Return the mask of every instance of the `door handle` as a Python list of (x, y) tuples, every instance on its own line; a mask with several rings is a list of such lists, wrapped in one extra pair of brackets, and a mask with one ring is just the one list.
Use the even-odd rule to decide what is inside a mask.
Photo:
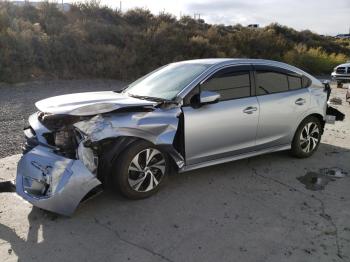
[(247, 114), (251, 114), (255, 111), (257, 111), (257, 107), (250, 106), (246, 108), (242, 111)]
[(306, 102), (306, 100), (302, 98), (300, 98), (296, 100), (295, 103), (297, 105), (304, 105)]

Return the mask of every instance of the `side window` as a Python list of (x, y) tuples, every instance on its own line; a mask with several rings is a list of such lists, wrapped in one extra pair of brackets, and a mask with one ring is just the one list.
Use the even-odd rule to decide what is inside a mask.
[(259, 95), (263, 95), (276, 93), (281, 92), (288, 91), (288, 82), (287, 75), (281, 73), (269, 71), (258, 71), (256, 72), (257, 80), (257, 87), (256, 94)]
[(302, 79), (300, 77), (292, 76), (288, 76), (289, 88), (291, 90), (301, 89), (302, 87)]
[(250, 96), (250, 76), (249, 71), (241, 71), (237, 72), (229, 68), (228, 69), (224, 69), (216, 73), (209, 79), (201, 85), (201, 90), (213, 91), (218, 92), (221, 96), (221, 100), (227, 100), (248, 97)]
[(305, 76), (303, 76), (302, 79), (302, 87), (305, 88), (310, 86), (312, 82), (310, 79)]

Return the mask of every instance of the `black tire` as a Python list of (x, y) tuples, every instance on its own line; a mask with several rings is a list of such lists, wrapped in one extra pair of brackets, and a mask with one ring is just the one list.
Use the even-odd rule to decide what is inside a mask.
[(343, 83), (341, 82), (337, 82), (337, 88), (343, 88)]
[[(322, 132), (322, 127), (321, 122), (318, 118), (313, 116), (309, 116), (302, 121), (296, 131), (292, 142), (291, 152), (293, 156), (300, 158), (306, 158), (311, 156), (318, 148), (321, 140)], [(310, 139), (306, 139), (302, 140), (302, 135), (304, 138), (307, 131), (307, 127), (310, 123), (311, 124), (310, 129), (316, 127), (317, 127), (318, 130), (317, 143), (315, 143), (313, 138), (316, 138), (316, 134), (315, 132), (310, 135)], [(307, 153), (307, 148), (308, 144), (310, 144), (310, 148), (312, 148), (313, 149), (308, 152)], [(310, 142), (305, 142), (307, 140)], [(306, 130), (303, 129), (306, 128)], [(303, 131), (303, 136), (302, 134)]]
[[(167, 179), (169, 171), (169, 164), (170, 164), (168, 156), (157, 147), (151, 143), (143, 140), (138, 140), (133, 143), (121, 153), (114, 164), (112, 165), (111, 176), (114, 188), (118, 190), (124, 197), (131, 199), (143, 199), (149, 197), (157, 192)], [(158, 179), (163, 170), (152, 167), (153, 171), (149, 174), (150, 168), (145, 166), (146, 170), (148, 168), (149, 170), (145, 172), (134, 171), (130, 171), (129, 168), (135, 169), (135, 165), (131, 163), (138, 154), (139, 166), (142, 169), (143, 166), (140, 158), (146, 157), (146, 149), (158, 151), (164, 159), (165, 166), (164, 173), (159, 180), (156, 180), (156, 173)], [(138, 191), (130, 185), (130, 178), (132, 182), (133, 181), (138, 181), (144, 179), (142, 183), (139, 184), (135, 187), (139, 186)], [(143, 189), (146, 190), (148, 180), (152, 185), (158, 181), (158, 184), (153, 188), (146, 191), (142, 192)], [(151, 158), (152, 162), (153, 158), (157, 161), (161, 156), (157, 153), (156, 157)], [(154, 181), (150, 181), (153, 177)]]

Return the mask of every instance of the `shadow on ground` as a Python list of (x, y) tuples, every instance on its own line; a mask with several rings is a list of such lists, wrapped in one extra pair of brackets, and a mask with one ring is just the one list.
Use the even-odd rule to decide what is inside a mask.
[[(0, 223), (0, 238), (10, 243), (7, 259), (16, 254), (19, 261), (63, 261), (117, 261), (286, 261), (350, 261), (350, 232), (349, 211), (350, 197), (349, 188), (350, 178), (346, 177), (341, 180), (328, 184), (323, 191), (312, 192), (308, 190), (296, 179), (308, 172), (326, 168), (337, 167), (349, 172), (350, 149), (322, 144), (317, 152), (309, 159), (292, 159), (286, 151), (201, 169), (183, 174), (172, 176), (165, 187), (156, 196), (140, 201), (128, 201), (108, 191), (82, 204), (72, 218), (65, 218), (33, 207), (28, 216), (29, 228), (20, 228), (23, 235)], [(16, 212), (15, 206), (7, 213)]]

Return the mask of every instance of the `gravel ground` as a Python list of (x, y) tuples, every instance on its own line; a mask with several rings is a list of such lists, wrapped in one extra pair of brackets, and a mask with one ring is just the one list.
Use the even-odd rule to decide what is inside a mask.
[(110, 90), (117, 90), (124, 85), (122, 82), (114, 80), (75, 80), (71, 81), (38, 81), (13, 85), (0, 84), (0, 152), (0, 158), (16, 154), (21, 152), (21, 147), (24, 138), (22, 130), (27, 123), (28, 116), (36, 111), (37, 111), (34, 104), (37, 101), (51, 96), (77, 92), (99, 91)]
[[(71, 218), (62, 217), (36, 208), (10, 192), (0, 192), (0, 261), (77, 261), (188, 261), (192, 262), (215, 261), (273, 262), (350, 262), (350, 138), (350, 117), (333, 125), (327, 125), (319, 149), (312, 157), (305, 159), (292, 158), (287, 152), (274, 153), (201, 169), (180, 175), (171, 176), (167, 184), (159, 193), (152, 197), (141, 201), (129, 201), (109, 192), (105, 192), (82, 204)], [(20, 154), (0, 159), (0, 183), (5, 187), (7, 181), (15, 178), (17, 164)], [(325, 180), (322, 170), (335, 168), (339, 168), (348, 174), (341, 178), (333, 178), (326, 181), (323, 190), (310, 191), (310, 185), (321, 185)], [(343, 104), (337, 106), (346, 116), (350, 116), (350, 105), (344, 102), (345, 89), (333, 89), (333, 97), (341, 97)], [(307, 187), (299, 181), (304, 180), (314, 174)], [(20, 108), (25, 115), (30, 114)], [(53, 94), (47, 91), (45, 96)], [(23, 93), (20, 97), (29, 96)]]

